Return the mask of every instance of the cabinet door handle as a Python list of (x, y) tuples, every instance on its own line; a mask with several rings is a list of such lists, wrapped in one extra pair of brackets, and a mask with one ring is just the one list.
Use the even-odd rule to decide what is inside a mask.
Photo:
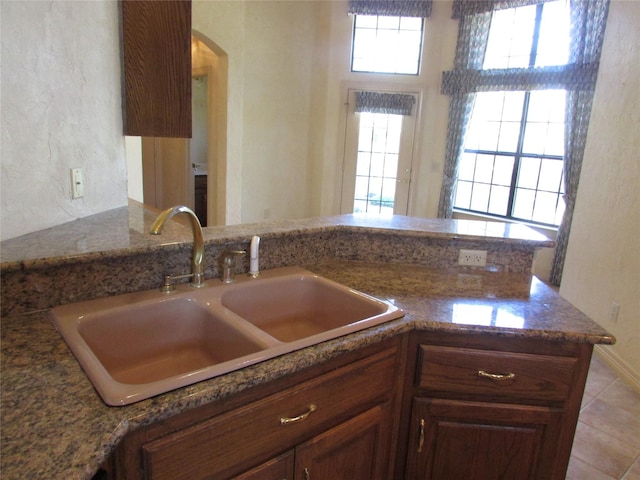
[(311, 480), (310, 472), (308, 468), (304, 468), (304, 470), (305, 480)]
[(478, 372), (478, 376), (480, 377), (489, 378), (493, 380), (499, 381), (510, 380), (514, 379), (516, 376), (514, 373), (498, 374), (489, 373), (483, 370), (479, 370)]
[(314, 404), (310, 404), (307, 411), (304, 413), (295, 417), (280, 417), (280, 424), (284, 425), (297, 422), (302, 421), (309, 417), (317, 408)]
[(419, 423), (420, 427), (419, 434), (419, 442), (417, 451), (418, 453), (422, 452), (423, 447), (424, 443), (424, 439), (425, 431), (424, 433), (425, 427), (425, 420), (421, 419)]

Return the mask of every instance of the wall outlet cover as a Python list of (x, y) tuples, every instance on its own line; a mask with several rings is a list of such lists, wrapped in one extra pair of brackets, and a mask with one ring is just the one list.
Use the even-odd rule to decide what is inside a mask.
[(486, 266), (487, 254), (487, 250), (469, 250), (461, 249), (459, 253), (458, 265), (465, 266), (474, 266), (481, 267)]

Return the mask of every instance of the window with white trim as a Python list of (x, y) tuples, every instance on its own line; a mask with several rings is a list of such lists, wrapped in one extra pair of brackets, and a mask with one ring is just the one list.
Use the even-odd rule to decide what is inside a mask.
[(418, 75), (420, 68), (424, 19), (417, 17), (366, 15), (354, 15), (354, 24), (352, 48), (351, 71), (360, 72)]

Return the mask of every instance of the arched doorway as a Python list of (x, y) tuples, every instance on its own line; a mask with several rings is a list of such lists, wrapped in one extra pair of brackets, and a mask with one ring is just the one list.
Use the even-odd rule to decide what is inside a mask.
[(226, 223), (226, 150), (228, 56), (215, 43), (197, 31), (193, 31), (191, 44), (192, 66), (193, 137), (188, 139), (142, 137), (143, 188), (144, 204), (161, 209), (178, 204), (183, 204), (195, 209), (203, 225), (222, 225)]

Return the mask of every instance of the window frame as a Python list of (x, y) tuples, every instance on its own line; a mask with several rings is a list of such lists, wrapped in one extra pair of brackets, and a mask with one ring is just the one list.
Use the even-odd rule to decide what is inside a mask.
[[(542, 227), (558, 229), (563, 219), (559, 218), (558, 223), (549, 223), (537, 221), (531, 218), (522, 218), (515, 215), (514, 208), (518, 183), (523, 158), (536, 158), (542, 160), (564, 161), (564, 150), (563, 155), (541, 154), (528, 153), (523, 151), (524, 140), (526, 132), (531, 96), (531, 90), (505, 89), (497, 92), (524, 92), (522, 113), (520, 120), (516, 150), (512, 151), (490, 150), (467, 148), (465, 139), (465, 144), (462, 149), (462, 154), (484, 155), (510, 157), (514, 159), (505, 216), (489, 212), (491, 201), (491, 191), (489, 194), (487, 204), (487, 211), (472, 209), (472, 196), (469, 200), (469, 208), (464, 208), (456, 205), (458, 185), (461, 181), (470, 184), (472, 189), (477, 184), (488, 184), (485, 182), (477, 182), (474, 178), (470, 181), (456, 178), (453, 202), (453, 210), (457, 212), (475, 214), (506, 220), (520, 222)], [(543, 10), (546, 3), (541, 3), (536, 6), (536, 15), (530, 50), (528, 68), (535, 68), (537, 50), (540, 38)], [(562, 201), (564, 180), (564, 171), (561, 176), (557, 192), (551, 192), (558, 195), (554, 218), (558, 212), (558, 204)], [(537, 199), (538, 193), (549, 191), (539, 189), (540, 171), (536, 180), (535, 199)], [(567, 88), (554, 88), (550, 86), (547, 90), (560, 90), (568, 93)], [(495, 163), (492, 172), (492, 180), (495, 169)], [(493, 186), (492, 181), (488, 185)]]
[[(416, 73), (397, 72), (393, 72), (373, 70), (354, 70), (355, 48), (356, 44), (357, 16), (371, 16), (377, 18), (376, 24), (380, 18), (388, 15), (362, 14), (355, 14), (354, 12), (352, 23), (351, 48), (349, 66), (350, 72), (357, 74), (380, 75), (405, 76), (416, 77), (421, 74), (422, 66), (422, 60), (424, 49), (425, 27), (426, 23), (424, 17), (411, 17), (399, 15), (395, 15), (393, 16), (399, 18), (401, 23), (403, 18), (415, 18), (419, 19), (421, 23), (420, 34), (420, 39), (418, 47)], [(376, 33), (378, 30), (378, 26), (376, 26)]]

